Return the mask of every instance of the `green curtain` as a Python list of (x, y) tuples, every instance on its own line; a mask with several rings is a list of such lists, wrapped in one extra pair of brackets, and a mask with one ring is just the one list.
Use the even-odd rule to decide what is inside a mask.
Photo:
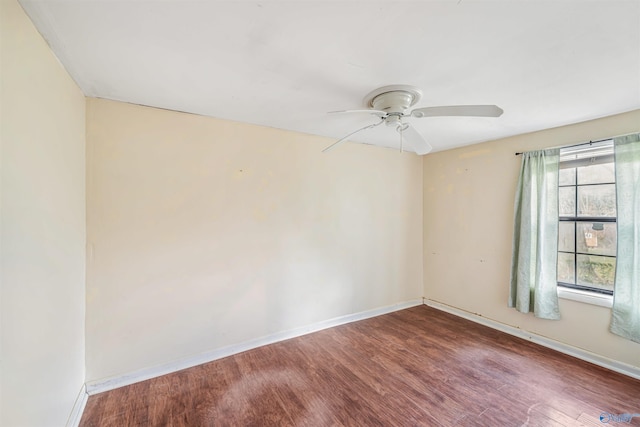
[(614, 333), (636, 342), (640, 342), (640, 133), (614, 138), (617, 210), (617, 250), (616, 271), (611, 325), (610, 330)]
[(548, 319), (560, 319), (557, 291), (558, 200), (558, 180), (560, 149), (550, 149), (523, 153), (521, 169), (516, 193), (513, 248), (511, 270), (509, 307), (513, 307), (524, 314), (533, 311), (536, 317)]

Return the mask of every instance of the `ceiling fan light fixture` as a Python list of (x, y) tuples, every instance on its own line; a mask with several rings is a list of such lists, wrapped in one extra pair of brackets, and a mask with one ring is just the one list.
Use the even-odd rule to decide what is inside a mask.
[(402, 124), (401, 117), (400, 115), (394, 114), (389, 114), (384, 120), (386, 125), (390, 127), (396, 127), (401, 125)]

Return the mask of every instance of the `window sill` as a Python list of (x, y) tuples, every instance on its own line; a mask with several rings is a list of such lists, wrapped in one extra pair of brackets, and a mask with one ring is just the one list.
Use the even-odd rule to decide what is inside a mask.
[(594, 305), (611, 308), (613, 303), (613, 296), (573, 289), (565, 288), (558, 286), (558, 297), (561, 298)]

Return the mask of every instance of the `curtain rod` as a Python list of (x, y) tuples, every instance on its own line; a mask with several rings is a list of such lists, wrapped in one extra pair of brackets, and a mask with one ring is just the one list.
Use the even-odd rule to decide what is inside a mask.
[[(584, 142), (571, 145), (566, 145), (547, 148), (548, 149), (564, 148), (568, 148), (580, 146), (585, 145), (593, 145), (591, 144), (607, 141), (616, 138), (615, 136), (598, 140)], [(516, 152), (515, 155), (520, 155), (524, 153), (525, 152)]]

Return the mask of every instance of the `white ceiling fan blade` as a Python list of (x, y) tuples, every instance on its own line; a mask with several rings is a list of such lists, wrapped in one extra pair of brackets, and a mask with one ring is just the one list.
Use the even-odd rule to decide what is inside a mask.
[(413, 148), (417, 155), (424, 155), (428, 153), (432, 150), (432, 147), (420, 133), (412, 126), (408, 124), (408, 126), (403, 127), (402, 136), (405, 142)]
[(327, 113), (330, 114), (338, 114), (359, 113), (365, 113), (374, 115), (381, 118), (386, 117), (388, 113), (384, 111), (380, 110), (366, 109), (360, 109), (358, 110), (350, 110), (332, 111)]
[(361, 131), (375, 127), (379, 125), (384, 122), (384, 119), (382, 119), (378, 122), (370, 125), (368, 125), (350, 133), (334, 143), (322, 150), (322, 152), (327, 152), (333, 149), (345, 141), (349, 139), (348, 138)]
[(461, 105), (459, 106), (449, 106), (427, 107), (415, 109), (411, 112), (411, 116), (419, 118), (424, 117), (455, 116), (487, 117), (498, 117), (503, 114), (503, 110), (499, 107), (495, 105)]

